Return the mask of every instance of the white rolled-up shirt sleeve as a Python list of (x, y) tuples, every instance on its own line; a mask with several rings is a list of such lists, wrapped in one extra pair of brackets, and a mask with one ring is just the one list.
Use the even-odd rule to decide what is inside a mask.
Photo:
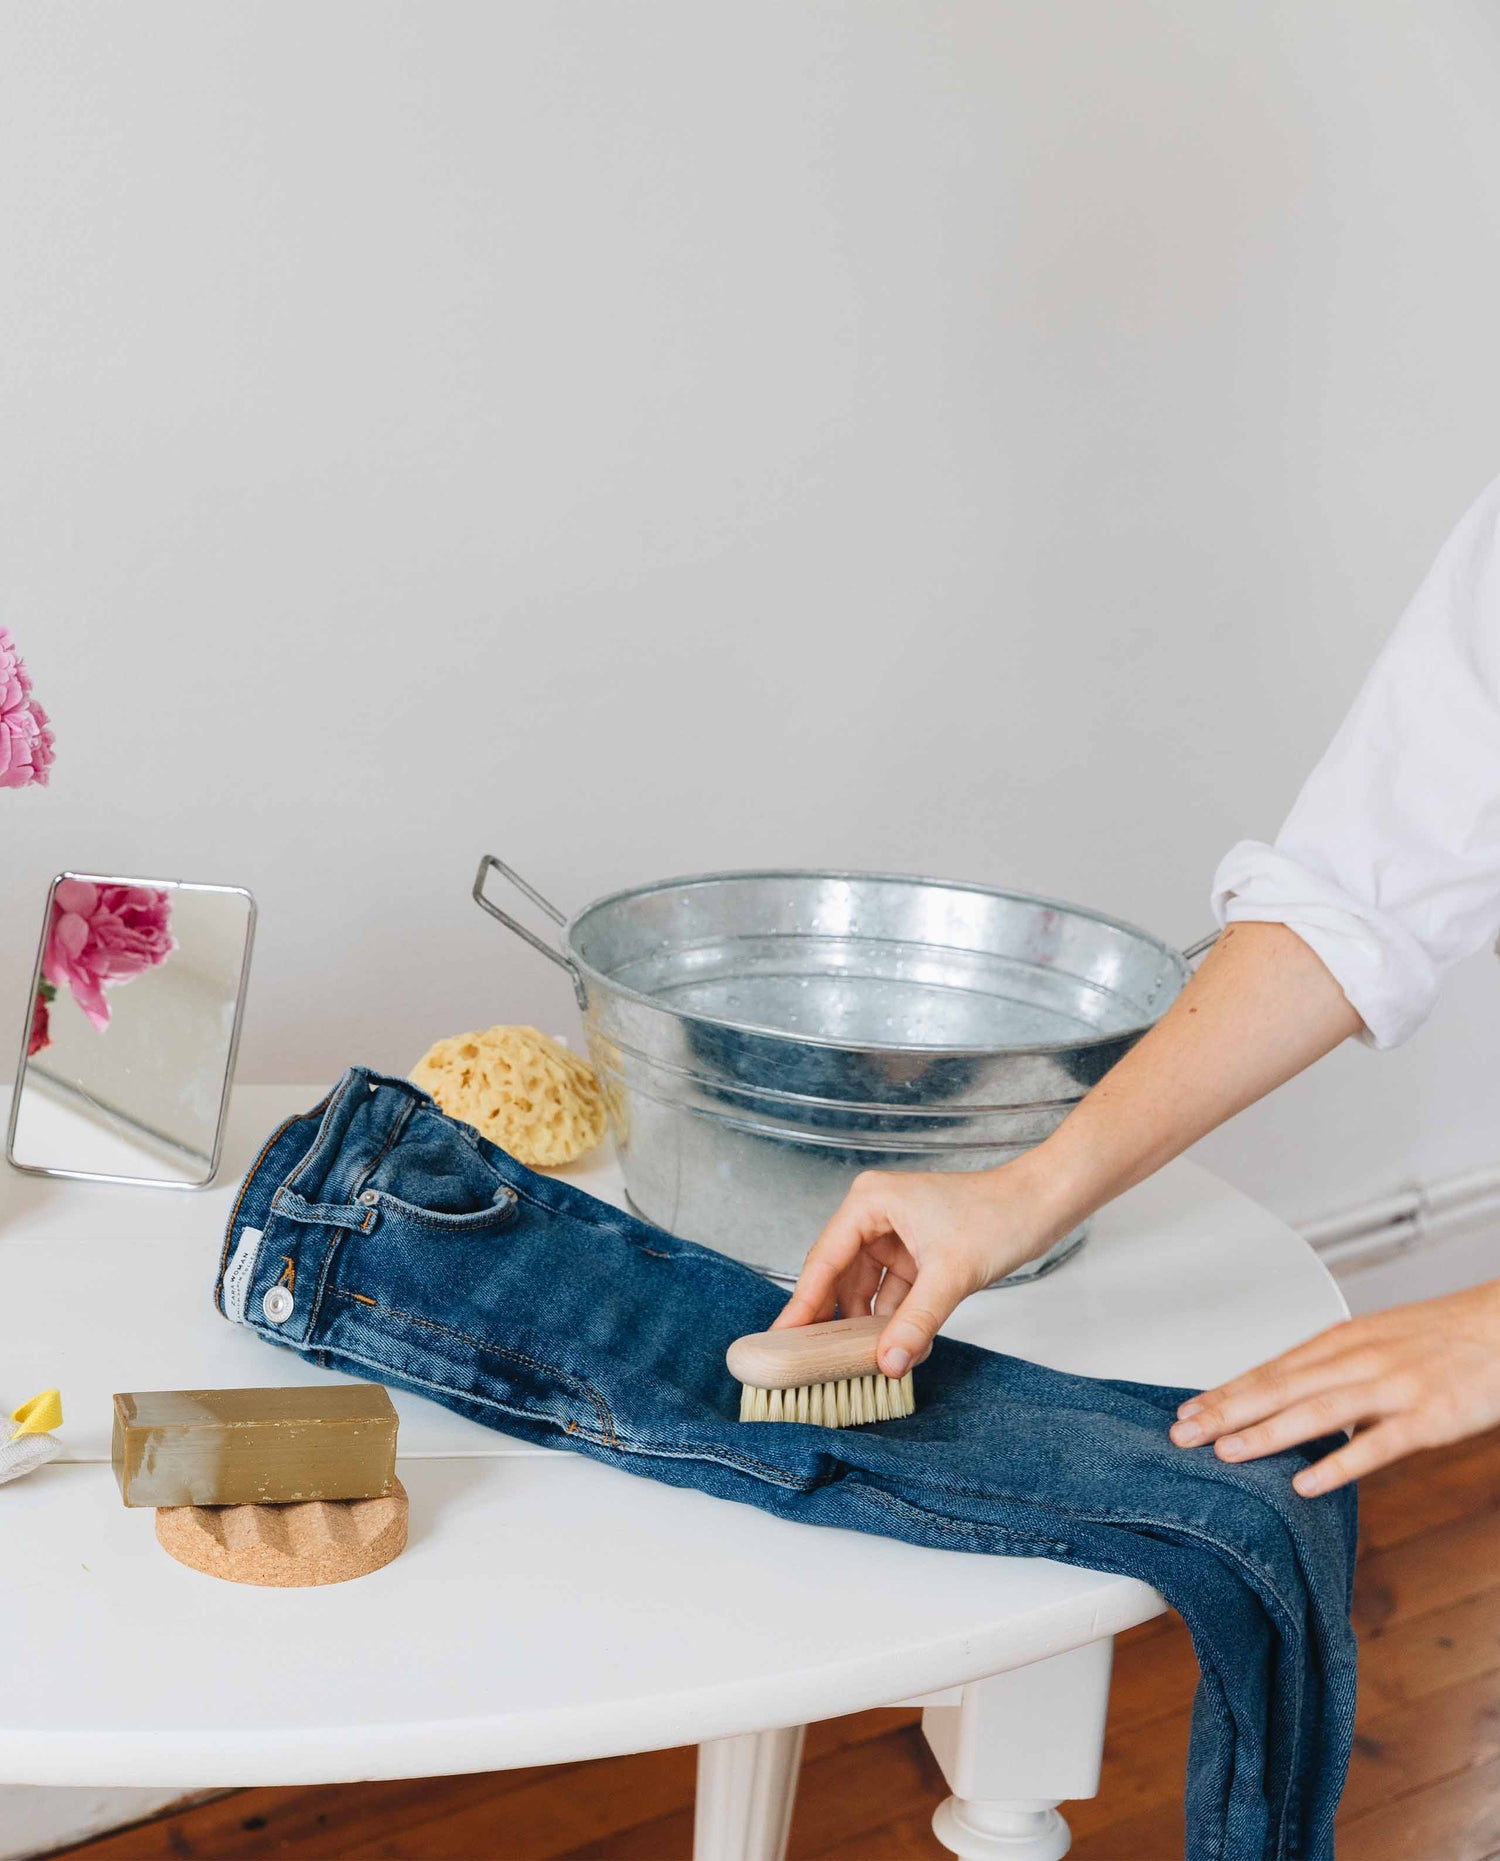
[(1500, 926), (1500, 484), (1496, 480), (1456, 528), (1385, 646), (1329, 749), (1306, 783), (1273, 844), (1245, 840), (1228, 851), (1213, 880), (1212, 903), (1219, 925), (1242, 921), (1280, 922), (1292, 928), (1320, 957), (1362, 1019), (1369, 1043), (1385, 1049), (1407, 1039), (1429, 1014), (1448, 966), (1493, 940)]

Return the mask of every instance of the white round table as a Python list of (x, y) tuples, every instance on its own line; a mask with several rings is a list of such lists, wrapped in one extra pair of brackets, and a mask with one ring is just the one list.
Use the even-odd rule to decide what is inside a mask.
[[(844, 1531), (819, 1531), (508, 1438), (399, 1392), (401, 1475), (411, 1497), (411, 1545), (393, 1565), (357, 1583), (297, 1592), (239, 1588), (184, 1569), (157, 1548), (150, 1512), (123, 1508), (108, 1463), (113, 1390), (343, 1381), (224, 1323), (210, 1301), (233, 1186), (267, 1130), (321, 1089), (257, 1086), (237, 1090), (219, 1185), (198, 1193), (144, 1190), (0, 1174), (0, 1401), (9, 1407), (49, 1384), (63, 1390), (65, 1459), (0, 1490), (0, 1783), (199, 1787), (341, 1781), (479, 1771), (698, 1743), (697, 1861), (777, 1861), (784, 1844), (805, 1723), (921, 1697), (925, 1731), (952, 1789), (935, 1826), (960, 1856), (1056, 1861), (1069, 1839), (1055, 1804), (1097, 1790), (1113, 1635), (1163, 1608), (1147, 1584), (1037, 1560), (961, 1556)], [(1050, 1278), (975, 1296), (948, 1327), (953, 1334), (1071, 1371), (1193, 1385), (1214, 1383), (1345, 1315), (1338, 1289), (1306, 1245), (1277, 1219), (1191, 1163), (1179, 1162), (1102, 1214), (1085, 1249)], [(570, 1172), (595, 1195), (622, 1200), (617, 1168), (604, 1156)]]

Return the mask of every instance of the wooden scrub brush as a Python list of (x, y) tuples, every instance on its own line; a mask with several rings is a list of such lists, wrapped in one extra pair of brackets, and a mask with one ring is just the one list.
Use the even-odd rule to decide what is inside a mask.
[(738, 1338), (725, 1355), (728, 1369), (742, 1384), (740, 1421), (805, 1422), (828, 1427), (842, 1427), (901, 1418), (914, 1412), (912, 1372), (896, 1379), (878, 1372), (875, 1349), (889, 1318), (864, 1316), (765, 1332)]

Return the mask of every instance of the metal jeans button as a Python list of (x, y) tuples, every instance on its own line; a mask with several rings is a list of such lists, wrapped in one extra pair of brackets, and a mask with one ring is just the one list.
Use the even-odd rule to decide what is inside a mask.
[(359, 1194), (358, 1201), (366, 1207), (373, 1207), (377, 1205), (379, 1198), (377, 1192), (371, 1189), (366, 1189)]
[(268, 1289), (262, 1301), (265, 1316), (273, 1324), (281, 1324), (290, 1316), (294, 1308), (294, 1297), (286, 1286), (278, 1284)]

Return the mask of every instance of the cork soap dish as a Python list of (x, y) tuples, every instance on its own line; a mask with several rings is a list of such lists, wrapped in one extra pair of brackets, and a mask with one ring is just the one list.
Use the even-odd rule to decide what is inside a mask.
[(301, 1587), (337, 1583), (369, 1574), (396, 1559), (407, 1543), (408, 1500), (399, 1479), (388, 1496), (350, 1500), (208, 1506), (188, 1505), (158, 1508), (155, 1533), (162, 1546), (179, 1562), (226, 1581), (272, 1587)]
[(343, 1582), (378, 1570), (399, 1555), (408, 1541), (408, 1499), (395, 1473), (398, 1418), (386, 1390), (360, 1383), (279, 1388), (172, 1390), (115, 1394), (113, 1462), (125, 1506), (156, 1508), (156, 1535), (163, 1548), (182, 1564), (227, 1581), (264, 1586), (301, 1587)]

